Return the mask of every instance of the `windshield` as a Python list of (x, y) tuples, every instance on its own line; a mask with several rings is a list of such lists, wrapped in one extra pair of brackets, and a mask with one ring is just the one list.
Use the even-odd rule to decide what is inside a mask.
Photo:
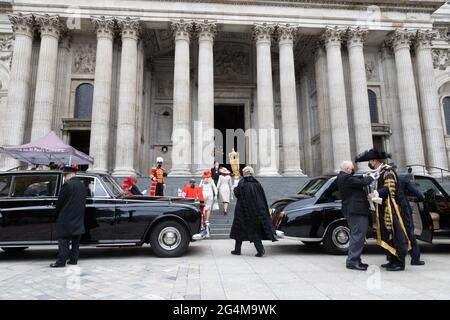
[(329, 179), (325, 178), (316, 178), (318, 179), (313, 179), (307, 182), (302, 188), (299, 192), (298, 194), (302, 195), (313, 196), (319, 191), (326, 182)]
[(116, 197), (120, 196), (125, 195), (125, 193), (121, 188), (120, 186), (112, 177), (108, 176), (104, 176), (103, 175), (102, 180), (105, 184), (111, 193)]

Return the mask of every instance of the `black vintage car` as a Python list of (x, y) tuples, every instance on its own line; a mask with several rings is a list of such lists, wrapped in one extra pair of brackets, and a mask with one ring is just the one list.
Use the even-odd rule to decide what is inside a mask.
[[(323, 243), (328, 252), (335, 254), (347, 254), (349, 239), (349, 229), (341, 210), (341, 202), (340, 195), (335, 182), (337, 176), (321, 176), (308, 181), (295, 196), (278, 200), (271, 205), (272, 221), (277, 230), (277, 234), (281, 237), (300, 239), (305, 245), (318, 245)], [(428, 242), (432, 242), (432, 238), (450, 238), (450, 197), (441, 185), (433, 177), (415, 175), (414, 180), (419, 190), (425, 194), (425, 204), (417, 203), (412, 195), (408, 195), (414, 214), (415, 233), (418, 239)], [(373, 224), (375, 212), (373, 212), (367, 238), (375, 238), (376, 236)]]
[[(81, 172), (76, 175), (85, 185), (87, 189), (87, 198), (85, 214), (85, 226), (86, 232), (82, 237), (81, 243), (85, 246), (121, 246), (130, 245), (141, 246), (149, 242), (156, 256), (165, 257), (176, 257), (185, 253), (191, 240), (198, 240), (202, 238), (200, 234), (201, 222), (201, 213), (195, 202), (186, 199), (174, 198), (135, 196), (129, 196), (125, 194), (115, 180), (110, 175)], [(61, 171), (15, 171), (0, 173), (0, 247), (5, 251), (19, 251), (35, 245), (52, 245), (57, 244), (55, 225), (57, 218), (55, 211), (55, 204), (64, 179)]]

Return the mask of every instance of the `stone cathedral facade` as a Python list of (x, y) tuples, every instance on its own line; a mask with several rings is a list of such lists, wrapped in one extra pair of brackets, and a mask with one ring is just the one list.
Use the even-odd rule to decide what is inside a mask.
[[(174, 176), (195, 175), (212, 166), (214, 159), (225, 164), (231, 147), (238, 148), (242, 165), (254, 165), (259, 176), (289, 176), (316, 175), (335, 171), (343, 160), (353, 159), (358, 153), (374, 146), (389, 152), (401, 169), (411, 164), (417, 173), (441, 174), (439, 168), (449, 170), (450, 148), (450, 68), (449, 39), (450, 11), (443, 1), (423, 0), (394, 1), (264, 0), (121, 0), (81, 0), (76, 2), (64, 0), (17, 0), (0, 2), (0, 145), (18, 145), (40, 137), (53, 130), (68, 143), (94, 157), (96, 162), (88, 169), (120, 176), (132, 174), (146, 176), (156, 157), (163, 156), (168, 173)], [(2, 157), (0, 161), (0, 170), (12, 168), (19, 163)], [(227, 135), (227, 129), (243, 134), (242, 144)], [(222, 144), (214, 136), (213, 129), (225, 136)]]

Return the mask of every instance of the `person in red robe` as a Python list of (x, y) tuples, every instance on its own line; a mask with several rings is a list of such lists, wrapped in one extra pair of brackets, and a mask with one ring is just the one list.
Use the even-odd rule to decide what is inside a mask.
[(194, 199), (200, 201), (200, 208), (202, 215), (202, 227), (204, 224), (204, 199), (203, 195), (202, 188), (198, 186), (196, 186), (195, 179), (191, 179), (188, 184), (185, 185), (182, 190), (181, 196), (185, 198)]
[(149, 178), (151, 179), (150, 196), (164, 196), (164, 192), (165, 186), (164, 179), (167, 175), (164, 168), (162, 166), (163, 162), (163, 158), (158, 156), (157, 161), (157, 165), (150, 170)]

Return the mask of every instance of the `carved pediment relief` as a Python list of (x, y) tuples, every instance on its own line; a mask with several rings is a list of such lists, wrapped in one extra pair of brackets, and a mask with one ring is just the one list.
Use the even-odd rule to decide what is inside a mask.
[(0, 61), (8, 68), (6, 69), (10, 69), (11, 65), (13, 50), (14, 37), (12, 36), (11, 36), (4, 35), (0, 36)]
[(96, 44), (79, 44), (74, 46), (73, 59), (72, 68), (72, 72), (78, 74), (94, 74), (95, 70), (96, 58)]
[(232, 81), (249, 82), (251, 77), (250, 54), (250, 46), (243, 44), (219, 42), (214, 47), (214, 74), (216, 80), (225, 81)]

